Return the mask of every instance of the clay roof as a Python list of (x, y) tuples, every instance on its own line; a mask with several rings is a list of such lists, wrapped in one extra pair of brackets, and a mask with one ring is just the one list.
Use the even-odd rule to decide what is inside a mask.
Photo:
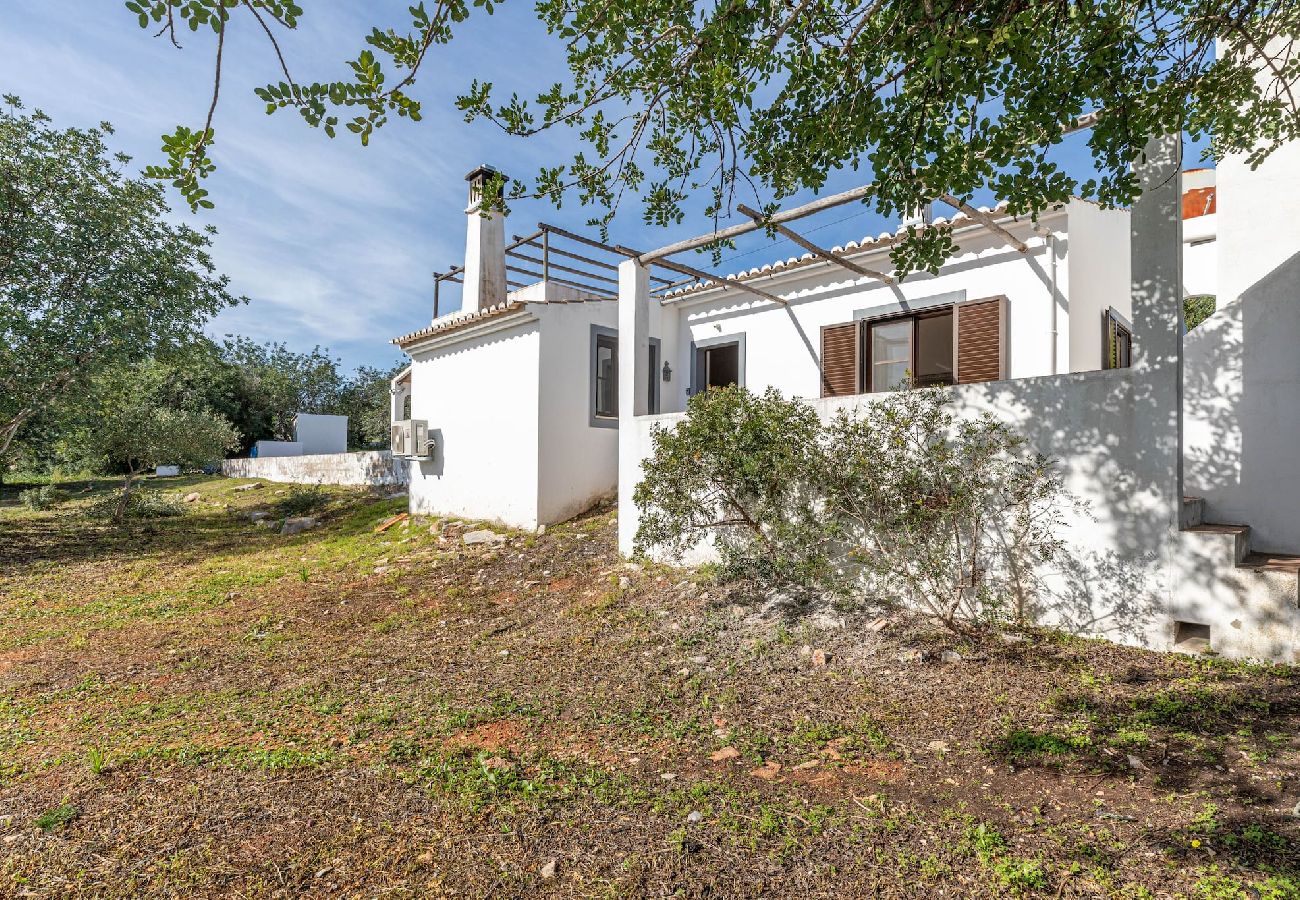
[(537, 300), (529, 301), (509, 300), (476, 312), (463, 315), (452, 314), (424, 329), (397, 337), (390, 342), (404, 349), (409, 345), (429, 338), (449, 333), (521, 310), (529, 306), (560, 305), (578, 303), (601, 302), (616, 302), (614, 298), (593, 298)]
[[(816, 264), (829, 265), (824, 259), (811, 253), (806, 253), (801, 256), (793, 257), (723, 276), (732, 280), (743, 280), (765, 275), (773, 275), (787, 272)], [(847, 255), (865, 252), (891, 245), (906, 233), (906, 228), (901, 226), (894, 232), (884, 232), (875, 237), (867, 236), (858, 241), (850, 241), (843, 245), (832, 248), (831, 252), (837, 255)], [(663, 294), (661, 300), (671, 301), (705, 291), (718, 289), (718, 284), (701, 282)], [(957, 213), (950, 219), (939, 217), (931, 221), (931, 228), (947, 224), (959, 228), (980, 224), (964, 213)], [(1003, 202), (992, 208), (980, 207), (980, 211), (1002, 218), (1008, 217), (1007, 204)], [(1053, 210), (1043, 214), (1048, 215), (1059, 210)]]
[(1217, 195), (1215, 186), (1188, 189), (1183, 193), (1182, 202), (1182, 216), (1185, 220), (1215, 213), (1217, 208)]
[(497, 318), (525, 308), (526, 303), (518, 301), (507, 301), (475, 312), (446, 318), (442, 321), (436, 322), (427, 328), (397, 337), (390, 342), (402, 348), (427, 338), (452, 332), (493, 318)]

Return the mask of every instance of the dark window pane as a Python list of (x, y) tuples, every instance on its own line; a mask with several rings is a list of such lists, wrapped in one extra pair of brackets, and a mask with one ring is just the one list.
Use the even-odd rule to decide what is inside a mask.
[(1126, 368), (1131, 366), (1132, 337), (1129, 331), (1121, 326), (1116, 325), (1115, 338), (1115, 351), (1118, 368)]
[(739, 344), (728, 344), (721, 346), (709, 348), (705, 351), (706, 371), (706, 387), (718, 387), (739, 384)]
[(917, 318), (914, 380), (918, 386), (937, 385), (950, 385), (954, 383), (953, 370), (953, 314), (949, 311), (942, 314)]
[(596, 404), (595, 415), (602, 417), (618, 417), (617, 403), (618, 396), (617, 374), (617, 346), (614, 338), (602, 335), (597, 337), (596, 358)]
[(659, 398), (658, 382), (659, 374), (659, 346), (651, 342), (648, 355), (649, 369), (647, 406), (649, 414), (658, 414)]

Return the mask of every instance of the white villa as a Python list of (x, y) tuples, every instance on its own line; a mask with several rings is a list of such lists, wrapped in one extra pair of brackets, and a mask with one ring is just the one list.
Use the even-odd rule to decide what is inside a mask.
[[(918, 227), (951, 224), (960, 252), (937, 273), (894, 278), (888, 252), (903, 230), (828, 249), (809, 242), (791, 224), (862, 195), (827, 198), (769, 220), (808, 253), (724, 277), (703, 272), (673, 257), (716, 238), (716, 233), (651, 252), (606, 246), (549, 226), (506, 244), (503, 215), (479, 209), (485, 166), (472, 172), (465, 264), (437, 277), (464, 283), (462, 309), (396, 341), (413, 362), (394, 382), (394, 430), (411, 443), (410, 510), (534, 528), (567, 518), (618, 490), (620, 550), (630, 552), (639, 517), (631, 499), (654, 430), (681, 419), (691, 393), (730, 382), (808, 399), (825, 415), (861, 406), (905, 379), (949, 387), (957, 410), (988, 410), (1015, 423), (1040, 451), (1059, 460), (1070, 490), (1085, 506), (1062, 535), (1077, 553), (1049, 578), (1055, 596), (1040, 599), (1043, 616), (1071, 630), (1163, 647), (1200, 644), (1227, 654), (1293, 661), (1300, 640), (1296, 560), (1282, 554), (1300, 552), (1300, 478), (1294, 478), (1300, 435), (1300, 195), (1300, 147), (1286, 147), (1253, 173), (1240, 161), (1183, 173), (1176, 140), (1155, 141), (1138, 169), (1146, 190), (1133, 210), (1107, 210), (1077, 199), (1033, 222), (956, 203), (952, 219), (906, 223)], [(1184, 341), (1180, 307), (1189, 295), (1217, 295), (1219, 310)], [(722, 236), (763, 226), (747, 222)]]

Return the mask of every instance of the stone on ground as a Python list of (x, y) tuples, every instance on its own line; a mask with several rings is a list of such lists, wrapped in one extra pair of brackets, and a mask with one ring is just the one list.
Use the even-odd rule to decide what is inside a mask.
[(283, 535), (293, 535), (309, 529), (314, 528), (319, 524), (319, 520), (314, 517), (306, 516), (302, 517), (294, 517), (286, 518), (279, 532)]

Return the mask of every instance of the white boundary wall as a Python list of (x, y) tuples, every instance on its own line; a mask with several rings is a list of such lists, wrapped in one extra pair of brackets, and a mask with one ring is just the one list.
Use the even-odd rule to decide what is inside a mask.
[(255, 478), (284, 483), (372, 486), (382, 485), (403, 486), (407, 483), (408, 468), (406, 459), (396, 458), (388, 451), (367, 451), (365, 452), (296, 456), (245, 458), (224, 460), (222, 467), (223, 476), (239, 478)]

